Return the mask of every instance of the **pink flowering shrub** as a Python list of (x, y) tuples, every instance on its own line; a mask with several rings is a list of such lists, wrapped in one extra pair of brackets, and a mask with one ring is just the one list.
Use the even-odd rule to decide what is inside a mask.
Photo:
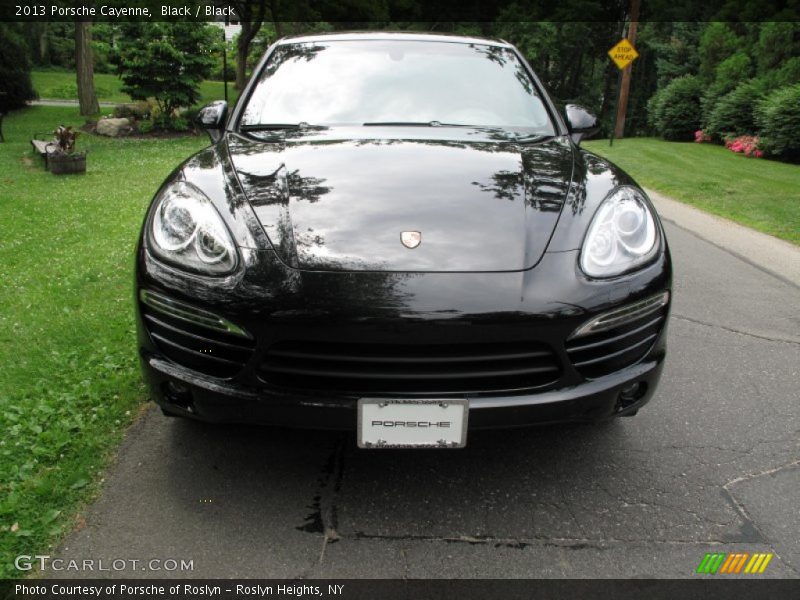
[(711, 135), (704, 130), (700, 129), (694, 133), (696, 143), (711, 143), (712, 141)]
[(758, 149), (759, 139), (757, 136), (742, 135), (744, 136), (726, 138), (725, 147), (736, 153), (741, 153), (748, 157), (762, 158), (764, 154), (762, 150)]

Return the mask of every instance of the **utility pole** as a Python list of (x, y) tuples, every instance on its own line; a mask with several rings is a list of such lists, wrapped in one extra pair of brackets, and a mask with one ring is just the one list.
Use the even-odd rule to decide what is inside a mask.
[[(620, 139), (624, 137), (624, 132), (626, 113), (629, 96), (631, 79), (632, 64), (628, 64), (624, 69), (622, 73), (622, 79), (620, 87), (616, 117), (614, 135), (615, 138)], [(631, 0), (630, 11), (630, 21), (628, 30), (627, 39), (633, 47), (635, 42), (638, 24), (640, 5), (640, 0)]]

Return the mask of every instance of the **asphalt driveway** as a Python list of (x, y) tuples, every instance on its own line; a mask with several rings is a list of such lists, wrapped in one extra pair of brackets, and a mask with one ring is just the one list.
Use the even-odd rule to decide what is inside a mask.
[(253, 427), (214, 427), (168, 419), (152, 408), (131, 430), (107, 479), (101, 499), (87, 512), (85, 526), (72, 534), (54, 555), (78, 559), (191, 559), (193, 571), (150, 571), (138, 566), (115, 572), (45, 572), (45, 576), (226, 577), (691, 577), (706, 552), (775, 552), (763, 577), (800, 577), (800, 315), (800, 288), (789, 279), (777, 276), (671, 223), (665, 224), (675, 263), (675, 299), (666, 369), (656, 398), (635, 417), (600, 426), (548, 428), (471, 434), (467, 449), (455, 451), (359, 451), (351, 434), (286, 431)]

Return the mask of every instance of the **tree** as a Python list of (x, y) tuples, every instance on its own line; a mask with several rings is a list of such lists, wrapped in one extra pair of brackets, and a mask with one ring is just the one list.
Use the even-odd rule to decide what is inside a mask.
[(487, 34), (505, 39), (516, 46), (528, 60), (557, 104), (576, 103), (585, 105), (596, 112), (604, 126), (611, 120), (617, 77), (617, 70), (606, 55), (607, 50), (619, 40), (622, 12), (598, 5), (570, 7), (555, 3), (547, 7), (535, 2), (522, 1), (509, 4), (503, 8)]
[(700, 38), (703, 31), (704, 24), (695, 22), (650, 22), (644, 24), (642, 31), (647, 47), (641, 49), (648, 50), (655, 56), (654, 60), (656, 69), (658, 87), (663, 87), (675, 78), (690, 74), (697, 74), (700, 60), (698, 49)]
[(94, 62), (91, 44), (91, 22), (83, 21), (75, 23), (75, 56), (77, 87), (80, 111), (80, 115), (92, 115), (99, 112), (99, 106), (94, 85)]
[(197, 103), (200, 97), (199, 85), (209, 74), (214, 64), (213, 54), (218, 43), (219, 31), (216, 27), (189, 22), (164, 22), (142, 23), (131, 22), (121, 25), (116, 54), (113, 59), (123, 83), (122, 90), (136, 100), (154, 99), (158, 108), (159, 126), (168, 126), (176, 116), (176, 110), (180, 107), (189, 107)]
[(32, 87), (30, 73), (30, 64), (26, 49), (26, 45), (20, 31), (20, 23), (0, 23), (0, 39), (4, 40), (0, 46), (0, 113), (6, 113), (10, 110), (26, 106), (26, 101), (36, 96)]
[(699, 75), (704, 83), (710, 83), (714, 81), (718, 65), (737, 51), (742, 42), (728, 24), (719, 22), (711, 22), (701, 36), (699, 50), (700, 61), (699, 68)]
[[(236, 41), (236, 88), (240, 90), (246, 85), (248, 78), (249, 55), (252, 43), (262, 28), (264, 21), (268, 16), (276, 38), (284, 37), (286, 24), (293, 30), (292, 23), (301, 25), (300, 29), (306, 31), (311, 30), (328, 29), (330, 25), (320, 20), (320, 13), (312, 7), (308, 0), (295, 0), (290, 3), (283, 3), (279, 0), (229, 0), (222, 3), (233, 7), (239, 19), (241, 31)], [(347, 14), (363, 17), (365, 21), (377, 21), (388, 16), (379, 2), (371, 0), (349, 0), (347, 7)], [(335, 3), (328, 7), (329, 11), (334, 10)]]
[(49, 65), (49, 35), (50, 23), (46, 21), (34, 21), (25, 24), (25, 35), (27, 39), (30, 57), (34, 65)]
[[(752, 62), (748, 54), (743, 51), (738, 51), (718, 64), (714, 81), (705, 91), (701, 101), (701, 105), (703, 118), (702, 123), (704, 127), (709, 126), (711, 115), (722, 97), (731, 92), (741, 84), (749, 79), (752, 69)], [(748, 111), (752, 114), (752, 110)]]
[(800, 55), (800, 24), (793, 22), (767, 22), (762, 24), (759, 33), (759, 38), (756, 44), (755, 52), (759, 74), (771, 70), (779, 69), (787, 61)]
[[(235, 85), (238, 90), (242, 90), (247, 82), (247, 62), (250, 45), (262, 26), (266, 12), (268, 0), (234, 0), (226, 3), (233, 7), (240, 20), (241, 30), (237, 40), (236, 67), (236, 78)], [(276, 32), (279, 38), (281, 36), (280, 25), (276, 20), (278, 0), (269, 0), (272, 18), (276, 23)]]
[[(48, 67), (52, 66), (72, 70), (75, 66), (75, 29), (76, 23), (72, 21), (30, 21), (21, 24), (21, 32), (24, 37), (27, 48), (27, 52), (34, 67)], [(97, 26), (93, 25), (93, 34)]]

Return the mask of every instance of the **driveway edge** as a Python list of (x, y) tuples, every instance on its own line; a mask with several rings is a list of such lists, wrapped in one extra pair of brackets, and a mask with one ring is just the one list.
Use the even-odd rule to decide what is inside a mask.
[(710, 214), (650, 189), (645, 189), (662, 219), (690, 232), (750, 264), (800, 289), (800, 249), (788, 242), (754, 230), (724, 218)]

